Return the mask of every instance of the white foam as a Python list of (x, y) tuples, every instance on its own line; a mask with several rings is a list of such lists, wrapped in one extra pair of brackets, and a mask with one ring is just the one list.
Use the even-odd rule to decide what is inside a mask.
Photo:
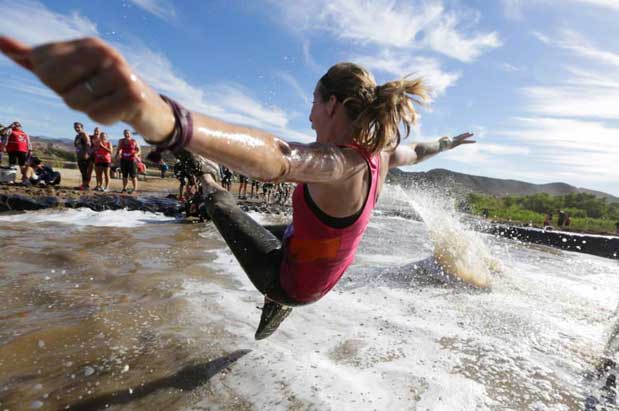
[(55, 223), (68, 224), (79, 226), (114, 227), (137, 227), (147, 224), (167, 222), (174, 222), (175, 218), (166, 216), (162, 214), (142, 211), (116, 210), (115, 211), (109, 210), (99, 212), (86, 208), (78, 208), (80, 209), (46, 210), (30, 211), (25, 213), (12, 215), (4, 215), (0, 216), (0, 221), (33, 224), (49, 222)]
[[(231, 336), (220, 343), (228, 350), (243, 348), (253, 350), (233, 364), (229, 373), (215, 375), (210, 381), (212, 393), (225, 392), (234, 386), (234, 394), (253, 404), (256, 409), (285, 410), (293, 408), (334, 410), (415, 409), (447, 410), (462, 409), (570, 409), (562, 399), (571, 396), (576, 403), (582, 398), (581, 379), (587, 359), (602, 351), (617, 300), (612, 291), (619, 287), (619, 271), (613, 261), (594, 257), (561, 253), (550, 254), (543, 250), (517, 246), (518, 255), (512, 256), (513, 243), (506, 239), (490, 237), (493, 253), (507, 266), (502, 275), (496, 276), (491, 292), (478, 292), (429, 286), (388, 286), (362, 279), (372, 267), (410, 261), (411, 255), (422, 256), (406, 250), (410, 243), (428, 241), (427, 232), (417, 223), (405, 223), (395, 218), (383, 218), (368, 229), (355, 264), (343, 278), (362, 278), (357, 288), (338, 287), (317, 303), (297, 308), (272, 337), (260, 342), (252, 341), (260, 313), (255, 307), (262, 299), (223, 242), (209, 268), (217, 270), (230, 283), (186, 281), (182, 296), (189, 301), (191, 330), (197, 339), (217, 321)], [(198, 405), (214, 406), (210, 394)], [(395, 229), (397, 238), (381, 238), (380, 234), (390, 237)], [(216, 238), (217, 234), (211, 230), (206, 236)], [(205, 300), (214, 303), (206, 307)]]

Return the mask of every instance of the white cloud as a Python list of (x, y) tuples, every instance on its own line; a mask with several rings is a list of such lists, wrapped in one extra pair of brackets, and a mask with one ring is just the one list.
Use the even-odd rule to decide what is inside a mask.
[(572, 0), (572, 1), (580, 3), (587, 4), (604, 8), (619, 11), (619, 2), (616, 0)]
[(422, 49), (434, 51), (465, 62), (473, 61), (486, 51), (501, 46), (497, 32), (483, 33), (466, 33), (462, 31), (478, 20), (478, 16), (471, 17), (471, 13), (454, 10), (447, 12), (440, 0), (422, 1), (365, 0), (305, 0), (293, 2), (273, 2), (282, 12), (286, 26), (305, 31), (325, 31), (342, 40), (347, 40), (360, 45), (372, 45), (400, 49)]
[(619, 66), (619, 54), (597, 48), (588, 41), (580, 33), (568, 29), (564, 29), (559, 32), (559, 37), (554, 39), (546, 35), (536, 32), (533, 33), (539, 40), (548, 45), (570, 51), (575, 54), (588, 59), (593, 62), (605, 64), (609, 64), (615, 66)]
[(565, 84), (557, 86), (527, 87), (521, 90), (527, 100), (525, 108), (530, 112), (545, 115), (579, 118), (597, 118), (614, 119), (619, 118), (619, 87), (613, 87), (570, 85)]
[(276, 77), (280, 78), (290, 86), (297, 94), (300, 97), (304, 104), (309, 105), (311, 101), (310, 97), (296, 79), (289, 73), (279, 71), (275, 73)]
[(396, 78), (400, 78), (412, 74), (413, 77), (420, 77), (424, 79), (430, 87), (432, 96), (438, 96), (443, 94), (447, 88), (455, 84), (460, 76), (460, 73), (448, 72), (444, 72), (441, 68), (440, 64), (437, 60), (430, 58), (412, 56), (408, 53), (404, 52), (394, 52), (387, 50), (383, 50), (376, 56), (352, 56), (351, 60), (357, 62), (371, 71), (378, 71), (386, 73)]
[[(537, 38), (547, 45), (567, 51), (576, 58), (573, 63), (561, 68), (568, 74), (567, 78), (552, 85), (525, 87), (521, 91), (527, 100), (526, 109), (535, 114), (580, 118), (614, 119), (619, 118), (619, 76), (616, 69), (619, 64), (619, 54), (597, 48), (581, 35), (571, 30), (561, 30), (555, 39), (540, 33), (533, 33)], [(611, 65), (612, 69), (605, 69), (600, 67)]]
[[(36, 97), (42, 97), (54, 101), (59, 105), (63, 104), (61, 99), (53, 92), (48, 88), (43, 86), (39, 83), (22, 77), (16, 77), (9, 75), (5, 75), (0, 83), (0, 87), (11, 90), (11, 93), (16, 92), (22, 94), (29, 94)], [(2, 93), (6, 96), (8, 94)]]
[(558, 175), (569, 176), (584, 185), (588, 181), (597, 181), (615, 183), (619, 180), (619, 169), (616, 165), (619, 154), (619, 128), (610, 127), (600, 122), (561, 118), (537, 117), (522, 117), (514, 119), (517, 124), (512, 128), (495, 131), (496, 135), (511, 138), (518, 141), (523, 145), (529, 147), (530, 153), (526, 162), (535, 164), (534, 168), (543, 167), (548, 168), (548, 174), (554, 176)]
[(310, 48), (310, 43), (308, 40), (304, 41), (302, 46), (303, 54), (305, 62), (310, 68), (316, 72), (321, 72), (326, 71), (318, 64), (317, 64), (311, 53)]
[(133, 4), (162, 19), (174, 18), (176, 16), (176, 12), (172, 4), (165, 0), (128, 0)]
[(88, 36), (98, 36), (97, 26), (94, 22), (76, 12), (66, 15), (55, 13), (49, 10), (39, 2), (27, 0), (18, 1), (10, 0), (1, 0), (0, 5), (2, 12), (2, 19), (3, 23), (0, 27), (0, 33), (14, 37), (29, 44), (37, 44), (57, 40), (65, 40)]
[(499, 64), (499, 68), (504, 71), (510, 73), (518, 72), (524, 70), (524, 68), (515, 66), (505, 62)]

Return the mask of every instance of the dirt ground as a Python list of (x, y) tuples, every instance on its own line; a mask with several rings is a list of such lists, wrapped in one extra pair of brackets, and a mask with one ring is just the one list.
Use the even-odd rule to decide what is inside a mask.
[[(139, 177), (137, 194), (145, 194), (166, 196), (170, 194), (178, 195), (179, 182), (170, 171), (163, 179), (158, 176), (147, 176), (145, 181), (143, 176)], [(58, 168), (53, 169), (61, 173), (61, 184), (54, 187), (54, 194), (62, 196), (73, 197), (85, 194), (86, 192), (75, 190), (81, 183), (81, 176), (79, 170), (75, 169)], [(38, 196), (51, 194), (50, 189), (41, 189), (37, 187), (30, 187), (19, 184), (8, 185), (6, 184), (0, 184), (0, 194), (21, 194)], [(122, 189), (122, 179), (116, 178), (110, 179), (110, 188), (109, 193), (120, 193)], [(238, 183), (232, 183), (232, 193), (238, 194)], [(92, 191), (95, 185), (94, 173), (90, 186)], [(130, 180), (127, 187), (132, 188)], [(18, 180), (21, 178), (18, 170)]]
[[(168, 172), (166, 178), (162, 179), (160, 177), (148, 176), (144, 182), (144, 176), (140, 176), (138, 182), (138, 192), (145, 192), (178, 193), (179, 182), (172, 174)], [(75, 169), (55, 168), (54, 170), (60, 172), (62, 177), (61, 186), (69, 188), (73, 188), (79, 186), (81, 183), (81, 176), (79, 170)], [(122, 189), (122, 179), (114, 178), (110, 180), (110, 192), (120, 192)], [(94, 172), (90, 186), (94, 189), (95, 183)], [(132, 187), (129, 180), (128, 188)]]

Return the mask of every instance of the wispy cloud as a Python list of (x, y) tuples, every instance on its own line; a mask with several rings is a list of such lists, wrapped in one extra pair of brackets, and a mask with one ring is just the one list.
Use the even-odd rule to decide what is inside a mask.
[[(578, 33), (571, 30), (561, 30), (555, 38), (541, 33), (535, 33), (536, 37), (545, 44), (566, 51), (572, 56), (577, 57), (570, 64), (557, 69), (563, 69), (567, 77), (551, 85), (546, 85), (526, 87), (521, 90), (526, 99), (526, 109), (530, 112), (540, 114), (576, 118), (615, 119), (619, 117), (619, 76), (616, 69), (619, 64), (619, 54), (598, 48), (593, 45), (584, 37)], [(612, 65), (612, 69), (605, 68)]]
[(436, 96), (443, 94), (447, 88), (455, 84), (461, 74), (454, 72), (447, 72), (443, 71), (439, 62), (435, 59), (423, 57), (415, 57), (406, 52), (383, 50), (377, 56), (363, 55), (351, 56), (351, 60), (357, 62), (372, 71), (378, 71), (386, 73), (397, 78), (409, 75), (423, 78), (431, 88), (431, 95)]
[(567, 29), (560, 30), (556, 38), (552, 38), (547, 35), (537, 32), (533, 32), (534, 36), (544, 43), (551, 46), (566, 50), (594, 62), (619, 66), (619, 54), (601, 49), (592, 44), (582, 35), (575, 31)]
[(310, 97), (293, 75), (289, 73), (281, 71), (277, 71), (275, 75), (289, 85), (297, 94), (301, 99), (306, 106), (311, 103)]
[[(18, 77), (10, 75), (5, 75), (0, 83), (0, 87), (22, 94), (28, 94), (36, 97), (48, 99), (56, 102), (58, 105), (63, 104), (61, 99), (53, 92), (48, 88), (43, 86), (38, 82), (22, 77)], [(4, 92), (3, 95), (7, 95)]]
[(322, 67), (317, 63), (311, 53), (311, 45), (309, 41), (305, 39), (302, 46), (303, 54), (305, 62), (309, 68), (316, 72), (322, 72), (324, 71)]
[(524, 68), (522, 67), (518, 67), (508, 63), (504, 62), (499, 64), (499, 68), (503, 71), (510, 73), (518, 72), (524, 70)]
[(306, 31), (323, 31), (331, 33), (334, 37), (361, 45), (372, 45), (383, 47), (405, 49), (431, 50), (465, 62), (471, 62), (487, 51), (500, 46), (501, 42), (496, 32), (476, 32), (470, 29), (465, 33), (463, 29), (470, 28), (472, 22), (476, 22), (480, 17), (471, 11), (454, 10), (447, 11), (440, 0), (424, 1), (363, 0), (305, 0), (293, 2), (273, 2), (281, 11), (287, 26)]
[(68, 15), (64, 15), (52, 12), (39, 2), (28, 0), (17, 1), (13, 0), (0, 0), (0, 10), (2, 10), (2, 18), (5, 23), (0, 26), (0, 33), (15, 37), (29, 44), (36, 44), (53, 40), (64, 40), (87, 36), (95, 36), (99, 34), (95, 23), (76, 11)]
[(133, 4), (158, 17), (165, 20), (165, 19), (174, 18), (176, 17), (176, 12), (173, 4), (168, 1), (164, 0), (128, 0)]
[(615, 182), (619, 180), (619, 169), (616, 164), (619, 153), (619, 129), (608, 126), (601, 122), (542, 117), (523, 117), (514, 119), (517, 124), (513, 128), (497, 131), (498, 135), (516, 139), (531, 148), (530, 161), (536, 162), (549, 168), (551, 175), (569, 175), (573, 180), (582, 182), (591, 181)]
[(619, 11), (619, 3), (615, 0), (571, 0), (574, 2), (591, 5), (596, 6), (603, 8)]

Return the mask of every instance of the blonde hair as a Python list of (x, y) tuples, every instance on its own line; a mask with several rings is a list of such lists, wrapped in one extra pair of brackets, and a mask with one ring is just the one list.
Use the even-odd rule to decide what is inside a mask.
[(394, 150), (399, 144), (401, 139), (400, 122), (404, 124), (405, 138), (409, 135), (411, 127), (415, 124), (417, 117), (414, 104), (423, 105), (427, 98), (427, 90), (421, 79), (402, 79), (385, 83), (379, 86), (370, 72), (357, 64), (345, 62), (333, 65), (320, 80), (318, 84), (318, 91), (325, 102), (333, 95), (345, 106), (347, 113), (353, 124), (353, 131), (355, 142), (374, 154), (384, 150)]

